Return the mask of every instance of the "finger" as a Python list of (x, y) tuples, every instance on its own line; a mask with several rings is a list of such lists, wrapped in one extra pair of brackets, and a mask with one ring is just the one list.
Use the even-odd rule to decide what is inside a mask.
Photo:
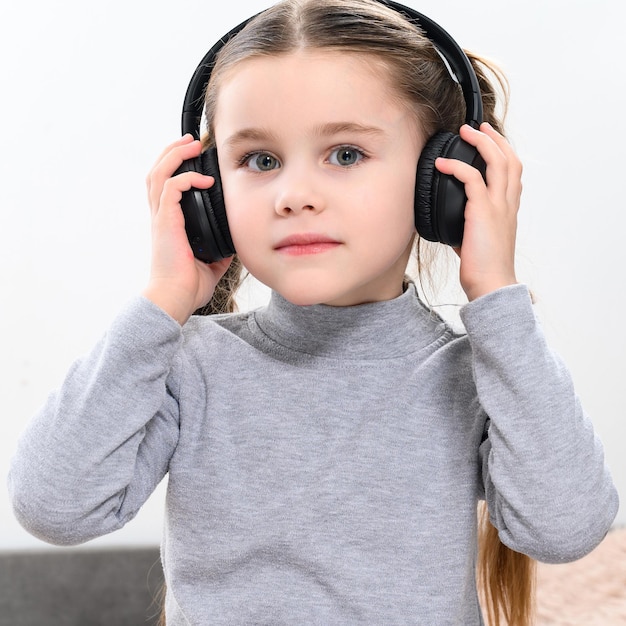
[(162, 156), (149, 173), (147, 179), (147, 185), (149, 201), (153, 212), (158, 208), (158, 204), (165, 182), (172, 177), (175, 172), (185, 160), (195, 158), (200, 155), (202, 148), (200, 141), (195, 140), (190, 142), (176, 143), (172, 145), (162, 153)]
[(475, 199), (477, 202), (486, 201), (488, 192), (484, 181), (481, 172), (470, 164), (456, 159), (440, 157), (435, 160), (435, 167), (440, 173), (452, 176), (463, 183), (468, 200)]
[(507, 164), (507, 173), (508, 177), (507, 184), (507, 200), (512, 203), (518, 202), (522, 189), (522, 183), (523, 165), (509, 141), (494, 129), (490, 124), (485, 122), (481, 126), (481, 131), (491, 137), (505, 156)]
[(460, 130), (460, 134), (463, 140), (476, 148), (484, 160), (487, 166), (486, 175), (487, 186), (494, 191), (505, 194), (509, 181), (509, 177), (507, 157), (493, 137), (482, 130), (477, 130), (468, 125), (463, 125)]
[(192, 188), (203, 189), (208, 189), (213, 186), (215, 179), (211, 176), (206, 175), (193, 171), (183, 173), (174, 177), (168, 178), (163, 185), (157, 204), (157, 213), (164, 207), (172, 207), (179, 211), (182, 194)]
[(192, 133), (187, 133), (181, 137), (164, 148), (155, 161), (151, 169), (154, 169), (167, 153), (168, 153), (173, 149), (178, 146), (191, 143), (194, 139)]
[(182, 145), (189, 144), (193, 141), (193, 136), (188, 133), (182, 137), (168, 145), (159, 155), (150, 169), (146, 177), (146, 184), (149, 194), (152, 183), (152, 174), (153, 172), (161, 162), (165, 156), (167, 154), (172, 150), (177, 147)]
[(183, 138), (167, 147), (161, 154), (149, 172), (147, 178), (147, 183), (150, 185), (157, 181), (161, 173), (164, 178), (169, 178), (184, 160), (198, 156), (201, 151), (201, 142), (197, 140), (189, 140), (192, 135), (185, 135)]

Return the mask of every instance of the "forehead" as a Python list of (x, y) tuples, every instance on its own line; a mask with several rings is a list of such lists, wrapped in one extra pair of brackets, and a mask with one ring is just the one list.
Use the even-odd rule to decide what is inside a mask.
[(273, 124), (322, 124), (349, 120), (363, 124), (394, 124), (410, 115), (410, 107), (404, 104), (389, 77), (389, 70), (381, 60), (373, 56), (340, 51), (303, 49), (292, 53), (281, 55), (256, 57), (239, 62), (223, 75), (219, 85), (214, 123), (216, 138), (220, 133), (221, 127), (237, 125), (250, 126)]

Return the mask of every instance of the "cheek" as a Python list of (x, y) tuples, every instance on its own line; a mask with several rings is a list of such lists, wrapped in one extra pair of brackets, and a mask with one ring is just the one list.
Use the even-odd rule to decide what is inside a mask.
[(242, 241), (246, 242), (251, 236), (255, 229), (255, 216), (260, 215), (260, 212), (254, 210), (254, 195), (246, 194), (241, 185), (231, 177), (222, 177), (222, 183), (226, 213), (229, 229), (235, 246), (238, 250), (242, 247), (237, 245), (237, 241)]
[(369, 194), (365, 190), (361, 196), (363, 206), (369, 206), (368, 217), (374, 228), (381, 228), (381, 234), (387, 234), (395, 238), (413, 235), (415, 231), (415, 212), (414, 208), (415, 188), (415, 170), (403, 168), (403, 171), (388, 172), (388, 177), (380, 177), (386, 182), (376, 186), (372, 194), (372, 187)]
[(243, 266), (253, 275), (263, 282), (266, 264), (270, 256), (271, 244), (268, 226), (266, 222), (266, 213), (261, 209), (259, 198), (254, 196), (251, 198), (240, 193), (230, 194), (225, 193), (226, 210), (229, 228), (234, 247)]
[(415, 190), (417, 167), (417, 163), (406, 168), (402, 175), (397, 181), (397, 185), (395, 189), (393, 208), (394, 216), (400, 226), (408, 229), (413, 235), (416, 231), (415, 226)]
[[(228, 225), (234, 246), (240, 256), (248, 250), (250, 250), (251, 246), (255, 243), (255, 238), (258, 242), (259, 229), (253, 218), (251, 213), (242, 211), (236, 209), (232, 210), (227, 210)], [(257, 236), (253, 237), (256, 231)]]

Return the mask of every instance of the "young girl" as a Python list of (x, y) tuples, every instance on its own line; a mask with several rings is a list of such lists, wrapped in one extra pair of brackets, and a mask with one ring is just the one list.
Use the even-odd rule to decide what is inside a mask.
[[(530, 624), (531, 559), (560, 562), (582, 557), (601, 541), (617, 513), (617, 496), (591, 424), (579, 405), (568, 371), (549, 349), (534, 315), (528, 291), (515, 277), (514, 252), (521, 169), (495, 114), (495, 96), (483, 62), (470, 57), (479, 78), (486, 122), (477, 130), (464, 123), (464, 97), (430, 40), (399, 12), (372, 0), (284, 0), (254, 19), (222, 49), (206, 93), (207, 145), (217, 147), (228, 222), (237, 256), (206, 265), (193, 257), (179, 203), (185, 190), (211, 188), (215, 178), (194, 171), (173, 175), (184, 161), (200, 156), (202, 145), (188, 134), (165, 149), (147, 179), (153, 222), (152, 274), (143, 294), (127, 306), (91, 354), (77, 363), (23, 436), (11, 469), (10, 486), (16, 515), (31, 533), (57, 544), (76, 544), (116, 530), (131, 519), (166, 473), (169, 477), (162, 559), (167, 585), (167, 624), (482, 624), (476, 581), (479, 501), (486, 501), (489, 522), (481, 541), (488, 611), (494, 623)], [(486, 161), (486, 176), (458, 159), (437, 159), (437, 171), (462, 181), (467, 197), (464, 235), (460, 249), (460, 281), (469, 301), (460, 312), (467, 332), (457, 333), (421, 301), (405, 273), (412, 250), (425, 248), (414, 227), (415, 166), (427, 140), (438, 130), (457, 132)], [(237, 282), (242, 266), (273, 290), (269, 305), (247, 313), (233, 313), (229, 289)], [(221, 315), (192, 316), (200, 307)]]

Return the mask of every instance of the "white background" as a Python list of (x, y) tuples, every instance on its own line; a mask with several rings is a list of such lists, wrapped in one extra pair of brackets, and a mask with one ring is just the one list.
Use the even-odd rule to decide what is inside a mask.
[[(0, 368), (0, 549), (43, 546), (20, 528), (11, 515), (4, 479), (20, 431), (75, 358), (84, 353), (105, 329), (118, 309), (144, 285), (149, 268), (149, 222), (144, 190), (145, 175), (164, 146), (179, 136), (179, 113), (187, 83), (198, 61), (218, 37), (248, 16), (268, 6), (270, 0), (245, 0), (227, 3), (189, 0), (88, 3), (71, 0), (5, 3), (0, 6), (0, 58), (2, 94), (0, 98), (0, 327), (2, 335)], [(507, 131), (525, 164), (524, 193), (519, 235), (519, 278), (532, 286), (550, 342), (570, 365), (579, 393), (604, 442), (609, 463), (622, 496), (626, 500), (624, 377), (624, 273), (625, 89), (623, 26), (626, 5), (616, 0), (446, 0), (407, 1), (440, 23), (465, 47), (497, 60), (509, 76), (513, 96)], [(161, 534), (163, 484), (135, 520), (122, 530), (96, 542), (110, 544), (157, 543)], [(617, 523), (626, 523), (626, 510), (623, 506)]]

